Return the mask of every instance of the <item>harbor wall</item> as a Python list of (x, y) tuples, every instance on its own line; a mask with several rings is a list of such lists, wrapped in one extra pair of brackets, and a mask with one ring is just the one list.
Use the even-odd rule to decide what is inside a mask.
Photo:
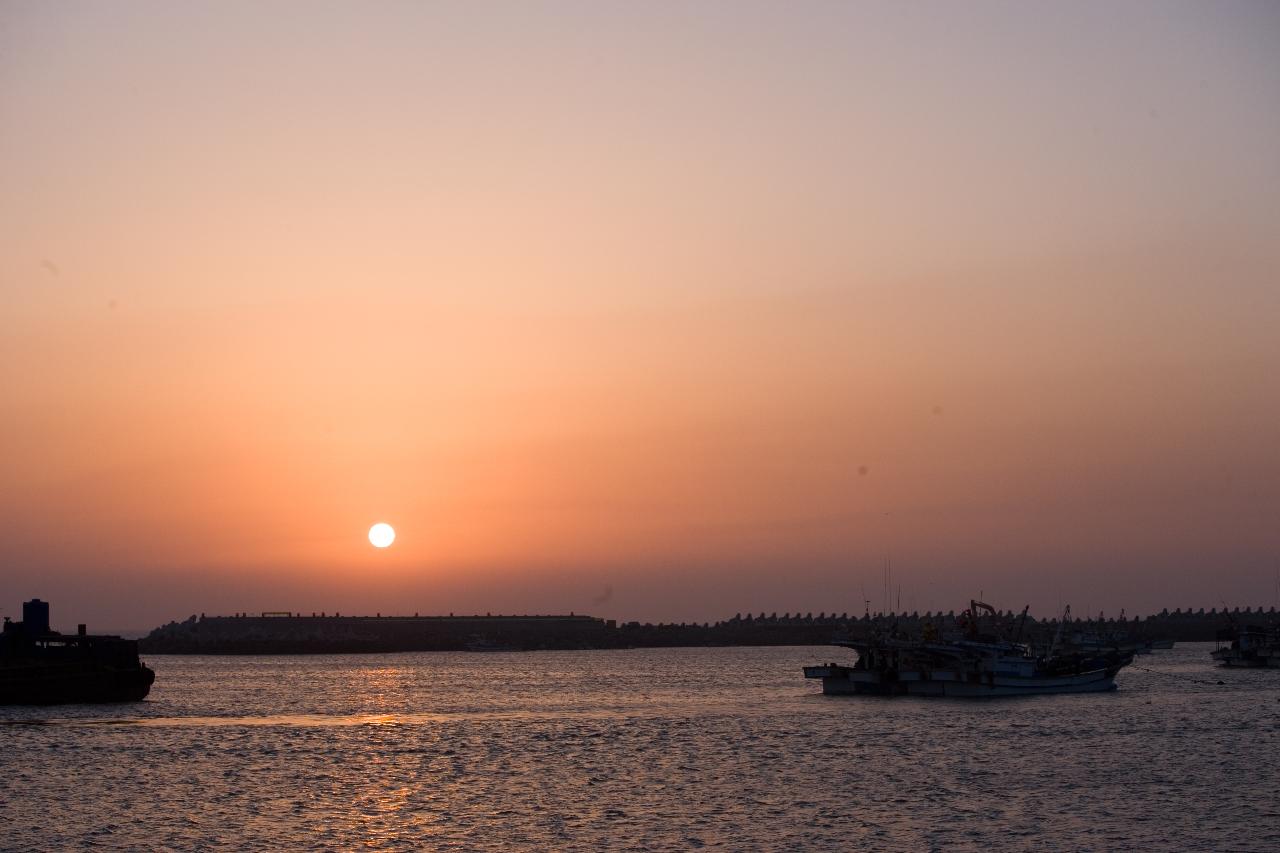
[[(693, 646), (824, 645), (840, 638), (856, 638), (880, 630), (920, 631), (928, 623), (945, 631), (957, 627), (959, 615), (954, 611), (945, 613), (835, 614), (740, 614), (718, 623), (619, 623), (585, 615), (345, 616), (334, 614), (267, 613), (224, 616), (195, 616), (157, 628), (139, 642), (145, 654), (274, 654), (468, 650), (479, 651)], [(1135, 619), (1074, 619), (1069, 626), (1071, 630), (1140, 640), (1213, 641), (1218, 630), (1233, 623), (1267, 625), (1280, 619), (1275, 609), (1248, 608), (1235, 611), (1175, 610)], [(1024, 638), (1042, 637), (1057, 630), (1057, 620), (1037, 620), (1028, 616), (1022, 626)], [(1021, 615), (1005, 611), (1000, 617), (1014, 625)]]
[(144, 653), (211, 654), (267, 654), (522, 649), (572, 649), (613, 647), (615, 626), (603, 620), (587, 616), (413, 616), (397, 617), (281, 614), (196, 617), (157, 628), (139, 642)]

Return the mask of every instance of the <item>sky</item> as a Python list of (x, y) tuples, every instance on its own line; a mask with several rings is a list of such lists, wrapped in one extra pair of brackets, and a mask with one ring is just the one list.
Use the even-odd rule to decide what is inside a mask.
[[(714, 621), (742, 613), (962, 609), (972, 596), (1037, 614), (1280, 604), (1280, 5), (1272, 3), (403, 2), (0, 2), (0, 613), (16, 616), (27, 597), (52, 600), (54, 625), (140, 630), (193, 614), (247, 611), (577, 613), (647, 621)], [(394, 546), (374, 550), (365, 535), (375, 521), (396, 527)]]

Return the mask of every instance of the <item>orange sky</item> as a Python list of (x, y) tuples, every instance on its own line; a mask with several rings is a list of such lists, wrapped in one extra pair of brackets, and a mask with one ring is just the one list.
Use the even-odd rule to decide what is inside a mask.
[[(981, 589), (998, 606), (1149, 611), (1165, 607), (1273, 604), (1280, 557), (1280, 53), (1280, 14), (1268, 5), (1127, 4), (1123, 9), (712, 3), (685, 10), (596, 3), (381, 5), (8, 3), (0, 6), (0, 558), (0, 613), (35, 595), (54, 600), (56, 622), (139, 629), (201, 611), (584, 611), (617, 618), (714, 620), (741, 611), (860, 611), (890, 554), (905, 607), (956, 609)], [(375, 552), (364, 533), (380, 519), (397, 527), (395, 546)]]

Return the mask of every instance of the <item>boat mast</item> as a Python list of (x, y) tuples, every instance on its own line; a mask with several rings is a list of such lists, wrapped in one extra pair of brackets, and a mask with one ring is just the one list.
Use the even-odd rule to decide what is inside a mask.
[(1061, 640), (1065, 626), (1070, 615), (1070, 604), (1065, 606), (1049, 650), (1048, 656), (1052, 656), (1055, 652)]

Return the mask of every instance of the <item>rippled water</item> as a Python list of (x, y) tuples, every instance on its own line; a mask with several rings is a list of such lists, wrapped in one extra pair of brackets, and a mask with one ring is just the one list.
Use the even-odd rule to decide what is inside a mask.
[(387, 847), (468, 850), (851, 849), (1035, 849), (1273, 850), (1280, 846), (1280, 671), (1229, 671), (1210, 667), (1207, 644), (1192, 644), (1138, 659), (1150, 671), (1125, 670), (1117, 693), (972, 701), (825, 697), (801, 677), (801, 666), (847, 655), (829, 648), (759, 648), (481, 654), (449, 653), (306, 657), (150, 657), (158, 677), (148, 702), (117, 706), (0, 708), (0, 846), (6, 849)]

